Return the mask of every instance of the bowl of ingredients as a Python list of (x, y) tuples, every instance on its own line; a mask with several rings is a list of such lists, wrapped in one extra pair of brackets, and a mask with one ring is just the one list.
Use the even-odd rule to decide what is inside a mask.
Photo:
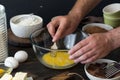
[(43, 21), (42, 17), (32, 14), (20, 14), (22, 15), (17, 15), (11, 18), (10, 21), (10, 27), (14, 35), (18, 37), (25, 38), (29, 38), (31, 33), (32, 33), (36, 30), (41, 28), (43, 25)]
[(4, 63), (0, 63), (0, 77), (1, 77), (6, 73), (10, 74), (11, 73), (13, 69), (4, 65)]
[(86, 37), (91, 34), (98, 33), (103, 33), (108, 31), (112, 29), (113, 29), (113, 27), (109, 25), (101, 23), (89, 23), (91, 24), (87, 24), (82, 27), (82, 31), (83, 37)]
[[(75, 38), (80, 35), (78, 34), (80, 33), (75, 34), (71, 34), (61, 39), (54, 43), (52, 42), (52, 38), (46, 28), (41, 28), (43, 29), (36, 30), (36, 31), (32, 33), (30, 37), (33, 48), (34, 51), (38, 59), (41, 63), (47, 67), (54, 69), (64, 69), (72, 67), (77, 64), (75, 63), (74, 62), (74, 61), (69, 59), (69, 57), (68, 50), (75, 44), (76, 44), (79, 39), (80, 38)], [(37, 35), (35, 38), (34, 35)]]
[(120, 72), (119, 72), (113, 76), (109, 78), (108, 78), (104, 75), (106, 75), (105, 67), (108, 66), (109, 66), (115, 62), (117, 62), (109, 59), (99, 59), (94, 62), (87, 64), (85, 64), (84, 69), (87, 76), (90, 80), (120, 80)]

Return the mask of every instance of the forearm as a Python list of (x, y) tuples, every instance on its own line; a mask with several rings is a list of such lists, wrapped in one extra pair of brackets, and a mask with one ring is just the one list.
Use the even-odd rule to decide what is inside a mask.
[(112, 44), (112, 48), (113, 50), (119, 47), (120, 47), (120, 25), (119, 27), (112, 30), (107, 33), (107, 35)]
[(68, 14), (71, 16), (72, 16), (76, 19), (80, 21), (81, 21), (81, 19), (93, 9), (101, 0), (77, 0), (74, 6)]

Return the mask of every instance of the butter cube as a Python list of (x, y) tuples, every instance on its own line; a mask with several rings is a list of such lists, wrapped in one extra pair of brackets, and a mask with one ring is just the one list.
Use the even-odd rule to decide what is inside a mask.
[(13, 77), (11, 77), (13, 76), (7, 73), (3, 75), (0, 80), (12, 80)]
[(23, 72), (17, 72), (13, 78), (12, 80), (25, 80), (27, 77), (27, 73)]

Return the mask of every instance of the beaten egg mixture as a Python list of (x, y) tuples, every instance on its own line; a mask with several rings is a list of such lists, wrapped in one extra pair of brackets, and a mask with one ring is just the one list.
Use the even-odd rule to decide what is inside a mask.
[(69, 53), (68, 55), (67, 51), (56, 51), (56, 56), (51, 56), (51, 52), (46, 53), (42, 58), (45, 63), (49, 65), (56, 66), (62, 66), (60, 67), (65, 66), (69, 65), (74, 64), (74, 61), (69, 59)]

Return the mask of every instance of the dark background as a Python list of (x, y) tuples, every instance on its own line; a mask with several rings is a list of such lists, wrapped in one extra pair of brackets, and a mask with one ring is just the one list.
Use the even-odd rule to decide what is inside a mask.
[[(6, 10), (7, 18), (8, 26), (9, 28), (9, 22), (10, 18), (16, 15), (22, 14), (26, 14), (33, 13), (40, 16), (44, 19), (44, 26), (49, 22), (52, 17), (58, 15), (62, 15), (67, 14), (70, 9), (71, 9), (74, 4), (76, 0), (0, 0), (0, 4), (3, 4), (5, 6)], [(102, 0), (102, 2), (87, 15), (96, 16), (102, 16), (102, 11), (103, 7), (111, 3), (115, 3), (120, 2), (120, 0)]]

